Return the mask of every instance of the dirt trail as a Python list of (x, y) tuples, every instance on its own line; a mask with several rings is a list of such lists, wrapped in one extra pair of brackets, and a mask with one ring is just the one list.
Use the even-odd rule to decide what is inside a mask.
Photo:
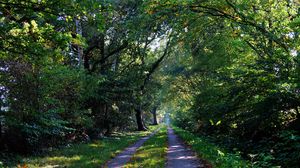
[(113, 168), (120, 168), (124, 166), (125, 166), (125, 164), (129, 162), (131, 158), (136, 152), (136, 150), (140, 147), (150, 138), (157, 133), (159, 129), (158, 129), (152, 133), (151, 134), (147, 136), (142, 138), (139, 140), (134, 144), (128, 147), (120, 153), (114, 158), (107, 163), (104, 167)]
[(205, 168), (204, 164), (200, 162), (200, 161), (196, 156), (179, 138), (174, 132), (172, 128), (169, 127), (168, 130), (168, 145), (167, 160), (168, 158), (167, 164), (167, 168)]

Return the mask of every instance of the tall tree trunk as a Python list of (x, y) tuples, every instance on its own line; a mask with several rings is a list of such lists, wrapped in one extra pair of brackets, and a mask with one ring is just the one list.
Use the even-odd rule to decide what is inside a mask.
[[(140, 92), (141, 92), (140, 96), (143, 96), (145, 88), (151, 77), (151, 76), (159, 66), (160, 64), (168, 54), (168, 50), (171, 38), (170, 38), (167, 43), (164, 52), (160, 58), (154, 62), (149, 70), (149, 72), (144, 79), (143, 83), (140, 88)], [(138, 109), (135, 109), (136, 113), (136, 118), (137, 122), (138, 130), (142, 131), (143, 130), (147, 130), (143, 122), (141, 106), (141, 101)]]
[(104, 121), (105, 119), (104, 126), (106, 130), (107, 131), (103, 134), (106, 136), (109, 136), (111, 132), (110, 126), (110, 122), (108, 116), (108, 107), (106, 103), (104, 106), (105, 113), (105, 117)]
[(153, 116), (153, 123), (152, 124), (154, 125), (158, 125), (157, 118), (157, 107), (154, 107), (151, 112)]
[[(1, 142), (2, 134), (2, 121), (0, 116), (0, 140)], [(0, 106), (0, 108), (1, 108), (1, 107)]]
[(135, 108), (136, 115), (135, 113), (136, 117), (136, 120), (138, 128), (138, 131), (143, 131), (147, 130), (145, 126), (143, 121), (142, 112), (141, 108), (137, 108), (136, 110)]
[[(77, 48), (78, 65), (79, 69), (82, 65), (82, 61), (83, 51), (82, 47), (78, 45)], [(75, 19), (76, 31), (76, 33), (82, 36), (82, 28), (81, 23), (79, 19)]]
[(118, 71), (120, 61), (119, 54), (117, 54), (116, 58), (114, 58), (112, 65), (112, 71), (116, 72), (117, 71)]

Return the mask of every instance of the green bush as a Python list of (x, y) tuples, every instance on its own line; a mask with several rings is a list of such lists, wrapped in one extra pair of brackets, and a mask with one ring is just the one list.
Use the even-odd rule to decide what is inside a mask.
[(223, 168), (240, 168), (251, 167), (249, 163), (241, 158), (239, 153), (234, 154), (228, 152), (214, 144), (210, 142), (205, 138), (201, 137), (199, 137), (191, 133), (180, 128), (174, 126), (174, 129), (177, 134), (189, 145), (190, 145), (193, 150), (197, 153), (199, 157), (205, 160), (206, 160), (214, 166), (212, 167)]

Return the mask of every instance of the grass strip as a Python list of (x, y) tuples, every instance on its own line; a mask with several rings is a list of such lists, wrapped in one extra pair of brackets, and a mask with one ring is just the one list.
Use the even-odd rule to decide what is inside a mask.
[[(24, 158), (18, 157), (18, 162), (21, 162), (20, 167), (27, 167), (31, 168), (42, 167), (61, 167), (76, 168), (80, 167), (89, 168), (99, 167), (109, 160), (124, 149), (135, 142), (142, 137), (150, 134), (154, 130), (158, 128), (157, 126), (151, 126), (149, 131), (141, 132), (121, 133), (117, 133), (110, 137), (88, 143), (74, 144), (69, 147), (66, 147), (62, 149), (58, 149), (54, 150), (43, 156), (39, 156)], [(7, 167), (17, 167), (18, 163), (12, 163)]]
[(136, 167), (143, 168), (141, 167), (150, 168), (158, 168), (165, 167), (166, 162), (167, 144), (167, 131), (166, 126), (163, 126), (156, 134), (145, 142), (143, 146), (139, 148), (135, 154), (133, 156), (131, 160), (125, 167), (126, 168), (138, 168)]
[(240, 154), (234, 154), (227, 152), (223, 149), (214, 144), (209, 142), (204, 138), (195, 135), (187, 131), (177, 127), (173, 126), (172, 127), (176, 134), (180, 136), (197, 154), (200, 158), (205, 160), (212, 164), (212, 167), (219, 168), (245, 168), (250, 167), (248, 162), (242, 159), (239, 155)]

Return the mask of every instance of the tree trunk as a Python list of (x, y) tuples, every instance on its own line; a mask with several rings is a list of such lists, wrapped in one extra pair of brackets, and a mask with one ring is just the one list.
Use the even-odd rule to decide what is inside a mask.
[(106, 136), (110, 136), (111, 132), (109, 121), (106, 121), (105, 125), (106, 129), (106, 132), (103, 134)]
[[(0, 115), (0, 142), (2, 138), (2, 119)], [(1, 107), (0, 106), (0, 108), (1, 108)]]
[(103, 134), (106, 136), (110, 136), (111, 131), (110, 126), (110, 122), (108, 116), (108, 108), (107, 104), (104, 105), (105, 117), (104, 122), (104, 126), (106, 130), (107, 131)]
[(139, 109), (135, 109), (136, 115), (135, 113), (136, 117), (136, 120), (138, 128), (138, 131), (143, 131), (147, 130), (144, 124), (142, 116), (142, 112), (140, 108)]
[(158, 125), (157, 118), (157, 107), (155, 107), (151, 110), (153, 111), (151, 112), (153, 116), (153, 123), (151, 124), (156, 125)]
[[(78, 44), (77, 49), (78, 65), (79, 69), (80, 68), (82, 64), (83, 48), (79, 45)], [(79, 19), (75, 19), (76, 31), (76, 33), (82, 36), (82, 28), (81, 23)]]

